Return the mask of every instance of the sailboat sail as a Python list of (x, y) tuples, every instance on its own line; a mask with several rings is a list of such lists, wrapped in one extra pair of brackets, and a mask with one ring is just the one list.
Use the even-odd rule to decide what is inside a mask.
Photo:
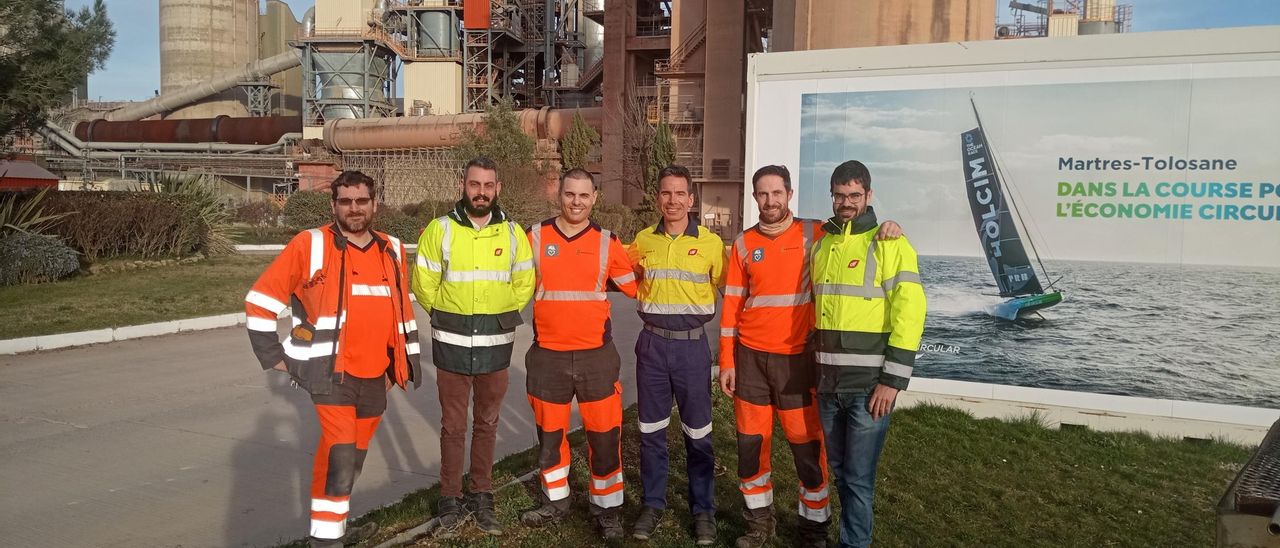
[(1044, 293), (1043, 289), (1022, 242), (1004, 194), (984, 132), (980, 126), (962, 134), (962, 151), (967, 195), (978, 234), (990, 268), (999, 288), (1001, 298)]

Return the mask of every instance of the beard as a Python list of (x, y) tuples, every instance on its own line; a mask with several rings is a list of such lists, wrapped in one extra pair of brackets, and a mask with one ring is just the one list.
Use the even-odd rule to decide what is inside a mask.
[(781, 207), (771, 209), (761, 210), (760, 215), (760, 220), (769, 224), (776, 223), (782, 220), (786, 215), (786, 208)]
[(357, 234), (362, 233), (368, 230), (371, 224), (372, 216), (367, 214), (362, 214), (356, 215), (350, 214), (346, 216), (337, 218), (337, 222), (342, 231), (353, 234)]
[(857, 216), (857, 209), (852, 207), (842, 207), (837, 210), (837, 216), (842, 218), (851, 220)]
[(488, 215), (497, 204), (497, 197), (495, 196), (493, 200), (485, 200), (477, 204), (477, 199), (482, 197), (478, 196), (464, 201), (464, 208), (468, 215), (474, 217), (480, 217)]

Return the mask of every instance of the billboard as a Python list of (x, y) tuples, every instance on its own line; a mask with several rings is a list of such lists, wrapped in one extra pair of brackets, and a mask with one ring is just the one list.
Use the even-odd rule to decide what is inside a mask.
[[(1150, 42), (1184, 43), (1174, 32), (1160, 36), (1108, 37), (1106, 62), (1057, 59), (1052, 63), (1032, 63), (1042, 45), (989, 44), (972, 59), (958, 52), (955, 65), (937, 70), (833, 70), (823, 74), (766, 75), (756, 63), (749, 107), (749, 167), (785, 163), (797, 174), (794, 209), (800, 217), (825, 218), (832, 215), (828, 184), (833, 168), (845, 160), (861, 160), (870, 170), (878, 219), (899, 221), (918, 252), (929, 311), (915, 376), (1280, 409), (1280, 356), (1273, 341), (1280, 328), (1280, 124), (1280, 55), (1230, 54), (1124, 58), (1125, 45), (1139, 52)], [(874, 56), (907, 57), (914, 46), (874, 50), (858, 62), (875, 66)], [(747, 201), (747, 227), (754, 223), (754, 203)], [(821, 66), (820, 54), (807, 67)]]

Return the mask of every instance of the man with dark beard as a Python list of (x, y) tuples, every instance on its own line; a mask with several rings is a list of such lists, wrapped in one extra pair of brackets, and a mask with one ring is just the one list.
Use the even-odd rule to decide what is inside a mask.
[[(374, 521), (348, 531), (346, 521), (353, 484), (360, 472), (371, 440), (386, 406), (386, 392), (393, 383), (403, 388), (408, 381), (421, 384), (418, 334), (409, 296), (404, 247), (398, 239), (370, 229), (378, 208), (374, 180), (357, 171), (344, 172), (331, 184), (334, 224), (299, 233), (259, 278), (246, 297), (246, 322), (253, 349), (263, 368), (287, 372), (296, 384), (311, 394), (322, 431), (314, 461), (310, 492), (311, 546), (338, 547), (368, 538), (378, 528)], [(292, 304), (294, 326), (283, 344), (277, 338), (277, 318), (288, 302)]]
[[(460, 199), (451, 212), (431, 221), (420, 236), (412, 289), (420, 306), (432, 316), (432, 359), (437, 368), (437, 385), (442, 412), (441, 439), (441, 491), (437, 535), (444, 538), (458, 534), (468, 517), (473, 516), (479, 529), (494, 536), (503, 533), (494, 510), (492, 474), (499, 411), (508, 386), (508, 372), (517, 326), (522, 323), (520, 312), (532, 297), (535, 279), (531, 248), (522, 228), (497, 206), (501, 188), (495, 163), (487, 158), (475, 158), (464, 167)], [(468, 409), (474, 391), (475, 404), (470, 459), (470, 495), (464, 505), (462, 498), (462, 482)]]
[[(753, 196), (759, 209), (759, 223), (736, 237), (727, 260), (721, 326), (719, 379), (722, 390), (734, 400), (738, 447), (738, 474), (745, 503), (744, 516), (748, 529), (736, 542), (737, 548), (752, 548), (766, 545), (775, 534), (770, 453), (776, 413), (790, 446), (800, 484), (797, 509), (800, 534), (793, 538), (794, 546), (825, 546), (830, 511), (826, 457), (815, 394), (816, 378), (811, 352), (805, 352), (815, 323), (808, 262), (809, 251), (819, 233), (821, 221), (793, 218), (789, 204), (793, 197), (790, 174), (785, 166), (773, 165), (760, 168), (753, 176)], [(889, 220), (881, 228), (881, 239), (899, 237), (901, 227)]]

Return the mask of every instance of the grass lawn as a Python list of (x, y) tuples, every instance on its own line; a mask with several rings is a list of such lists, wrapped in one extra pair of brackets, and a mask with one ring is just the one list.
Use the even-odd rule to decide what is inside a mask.
[[(1225, 443), (1158, 439), (1142, 434), (1045, 429), (1033, 418), (1012, 422), (975, 419), (960, 410), (921, 405), (895, 414), (879, 471), (875, 529), (875, 546), (1210, 546), (1214, 538), (1214, 505), (1251, 451)], [(500, 490), (496, 507), (507, 532), (503, 538), (488, 538), (471, 527), (463, 537), (446, 541), (421, 540), (420, 545), (577, 547), (602, 545), (587, 517), (585, 449), (581, 432), (574, 436), (572, 480), (574, 514), (559, 527), (531, 530), (519, 525), (519, 513), (536, 506), (537, 479)], [(736, 451), (731, 402), (716, 391), (714, 441), (718, 461), (716, 486), (720, 546), (730, 546), (745, 527), (741, 518), (742, 500), (736, 488)], [(677, 428), (669, 428), (672, 448), (668, 514), (649, 547), (691, 546), (683, 445)], [(796, 538), (796, 481), (790, 453), (778, 429), (773, 450), (775, 503), (780, 539)], [(434, 512), (439, 488), (430, 488), (362, 517), (382, 524), (378, 543), (427, 519)], [(629, 536), (620, 546), (646, 546), (629, 538), (630, 528), (639, 510), (638, 436), (634, 408), (627, 413), (624, 426), (624, 457), (627, 485), (624, 522)], [(495, 466), (495, 483), (502, 485), (535, 469), (533, 449), (506, 458)]]
[(0, 339), (63, 333), (149, 323), (243, 311), (244, 294), (274, 256), (232, 256), (212, 257), (193, 264), (146, 268), (75, 277), (54, 283), (22, 286), (0, 287), (0, 309), (7, 312), (11, 319), (0, 324)]

